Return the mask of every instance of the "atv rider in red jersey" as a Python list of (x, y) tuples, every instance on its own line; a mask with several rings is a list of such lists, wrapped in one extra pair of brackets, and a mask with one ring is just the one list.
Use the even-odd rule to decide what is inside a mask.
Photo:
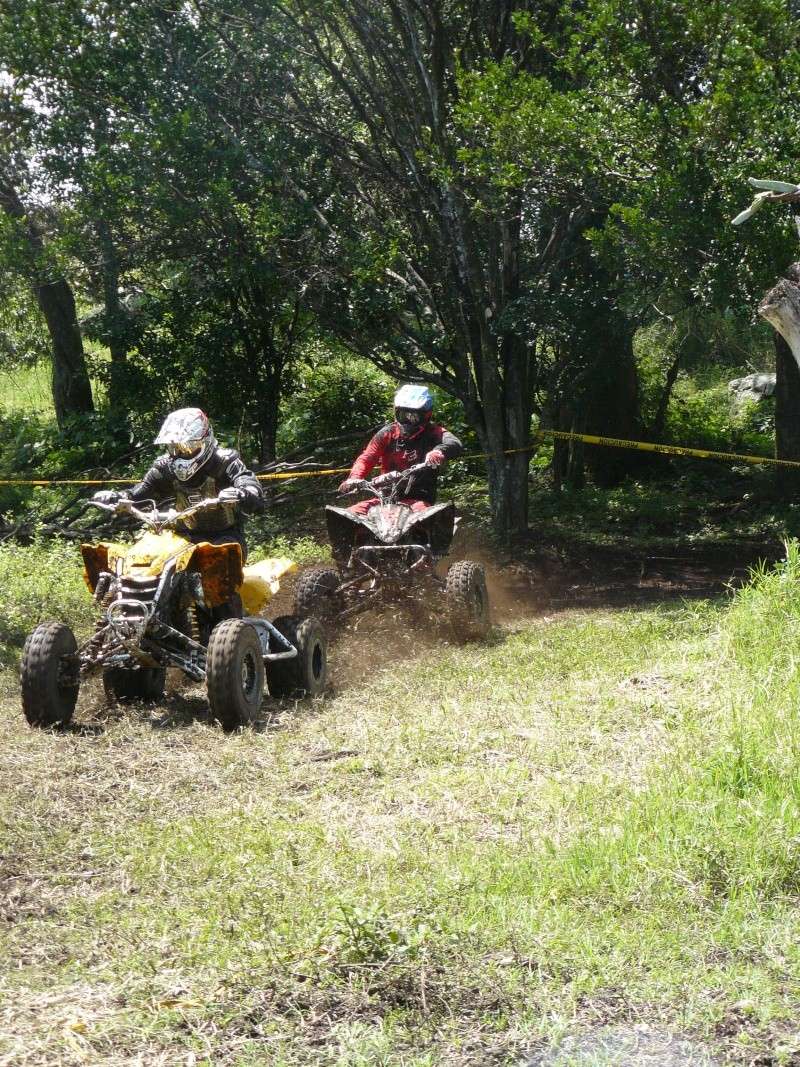
[(153, 499), (156, 503), (174, 498), (176, 511), (182, 511), (203, 500), (216, 498), (219, 506), (202, 510), (176, 526), (176, 532), (194, 543), (206, 542), (214, 544), (239, 543), (244, 561), (247, 554), (242, 514), (262, 510), (264, 505), (261, 485), (252, 472), (248, 470), (236, 450), (219, 447), (205, 412), (198, 408), (185, 408), (171, 412), (163, 423), (154, 443), (165, 446), (167, 452), (157, 458), (142, 480), (129, 491), (104, 490), (94, 494), (94, 499), (102, 503), (115, 504), (123, 500), (135, 502)]
[[(435, 503), (439, 468), (446, 460), (456, 458), (463, 453), (463, 446), (457, 437), (443, 427), (432, 422), (433, 398), (429, 389), (423, 385), (405, 384), (398, 389), (394, 398), (394, 420), (376, 433), (354, 463), (348, 477), (339, 487), (340, 494), (357, 489), (359, 480), (366, 478), (374, 467), (380, 465), (382, 475), (391, 471), (402, 471), (425, 461), (429, 469), (416, 475), (409, 486), (408, 495), (400, 501), (411, 506), (412, 510), (423, 510)], [(376, 497), (353, 504), (349, 510), (356, 514), (363, 515), (380, 502)]]

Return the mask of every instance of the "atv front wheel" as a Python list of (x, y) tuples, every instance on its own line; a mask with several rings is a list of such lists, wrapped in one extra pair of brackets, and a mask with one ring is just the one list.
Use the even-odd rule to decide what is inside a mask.
[(254, 627), (241, 619), (229, 619), (219, 623), (212, 632), (208, 643), (206, 672), (208, 698), (213, 717), (220, 722), (224, 730), (231, 731), (254, 722), (258, 715), (263, 698), (265, 671), (260, 639)]
[(340, 584), (339, 575), (334, 568), (327, 566), (316, 566), (302, 573), (296, 581), (294, 602), (295, 614), (298, 618), (316, 617), (325, 622), (329, 621), (342, 610), (341, 596), (336, 594)]
[(296, 696), (318, 696), (324, 691), (327, 681), (327, 640), (323, 624), (316, 618), (299, 619), (295, 616), (282, 616), (275, 619), (273, 624), (280, 632), (297, 650), (297, 657), (284, 660), (267, 661), (267, 683), (270, 695), (277, 698)]
[(138, 701), (149, 703), (157, 703), (163, 699), (167, 671), (163, 668), (136, 668), (108, 667), (103, 672), (103, 683), (107, 699), (112, 702), (127, 703)]
[(23, 711), (29, 724), (37, 727), (66, 726), (72, 718), (79, 690), (79, 667), (76, 656), (77, 644), (72, 629), (59, 622), (51, 622), (38, 625), (27, 638), (23, 650), (20, 667), (21, 694)]
[(445, 590), (449, 611), (451, 628), (456, 639), (461, 641), (480, 640), (488, 634), (491, 623), (488, 590), (483, 566), (471, 560), (461, 560), (452, 564), (447, 573)]

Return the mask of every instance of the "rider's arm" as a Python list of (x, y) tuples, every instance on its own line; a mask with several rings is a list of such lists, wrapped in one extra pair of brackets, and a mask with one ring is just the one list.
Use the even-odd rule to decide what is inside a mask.
[(143, 500), (153, 500), (157, 502), (173, 496), (173, 480), (170, 472), (168, 456), (160, 456), (146, 473), (140, 482), (135, 485), (127, 494), (128, 498), (135, 502)]
[(442, 451), (448, 460), (458, 458), (464, 451), (464, 447), (460, 440), (451, 432), (440, 426), (436, 426), (434, 438), (439, 438), (436, 442), (436, 447)]
[(225, 476), (231, 486), (243, 492), (240, 504), (241, 509), (246, 512), (253, 512), (262, 510), (264, 506), (263, 490), (260, 483), (253, 473), (245, 466), (238, 453), (232, 449), (220, 450), (225, 460)]
[(359, 456), (355, 460), (351, 469), (349, 479), (361, 479), (366, 478), (375, 466), (381, 465), (381, 461), (385, 453), (388, 440), (389, 427), (387, 426), (376, 433)]

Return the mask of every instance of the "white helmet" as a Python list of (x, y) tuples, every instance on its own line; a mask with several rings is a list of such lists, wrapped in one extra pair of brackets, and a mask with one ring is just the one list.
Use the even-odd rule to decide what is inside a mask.
[(209, 420), (200, 408), (185, 408), (174, 411), (167, 416), (155, 440), (156, 444), (165, 445), (172, 460), (172, 469), (180, 481), (189, 480), (211, 456), (217, 445)]
[(401, 427), (406, 438), (413, 439), (423, 432), (425, 425), (431, 421), (433, 406), (433, 396), (427, 386), (416, 384), (404, 384), (396, 392), (394, 398), (394, 414), (395, 420)]

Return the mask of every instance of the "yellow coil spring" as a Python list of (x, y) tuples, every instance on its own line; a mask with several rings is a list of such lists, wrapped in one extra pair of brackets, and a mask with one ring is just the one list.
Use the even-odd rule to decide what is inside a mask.
[(197, 604), (192, 602), (187, 609), (187, 625), (188, 635), (194, 642), (199, 642), (200, 638), (200, 626), (198, 617)]

